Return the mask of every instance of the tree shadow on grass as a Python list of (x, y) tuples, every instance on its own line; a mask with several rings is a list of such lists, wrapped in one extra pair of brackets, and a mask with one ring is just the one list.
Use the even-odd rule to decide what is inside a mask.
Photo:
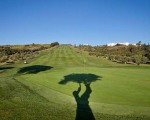
[[(64, 80), (62, 80), (58, 83), (64, 85), (68, 83), (69, 82), (75, 82), (79, 84), (78, 90), (73, 91), (73, 95), (76, 101), (77, 105), (76, 113), (76, 117), (75, 120), (95, 120), (95, 118), (89, 105), (89, 100), (88, 100), (90, 97), (91, 92), (92, 94), (92, 90), (90, 86), (92, 82), (94, 82), (101, 79), (103, 77), (99, 76), (98, 76), (94, 74), (69, 74), (71, 75), (64, 76)], [(86, 89), (84, 93), (80, 96), (79, 95), (79, 94), (81, 90), (81, 83), (83, 83), (84, 84)]]
[(29, 66), (21, 68), (20, 69), (17, 73), (20, 74), (34, 74), (44, 71), (54, 68), (50, 66), (36, 65), (32, 65), (34, 66)]
[(13, 67), (0, 67), (0, 70), (11, 69), (15, 67)]

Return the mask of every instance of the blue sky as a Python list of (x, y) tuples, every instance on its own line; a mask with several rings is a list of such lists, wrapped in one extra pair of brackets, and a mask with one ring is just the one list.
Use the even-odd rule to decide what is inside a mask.
[(19, 44), (46, 43), (50, 43), (56, 41), (62, 44), (66, 43), (73, 44), (80, 44), (103, 45), (108, 43), (117, 42), (124, 42), (137, 43), (138, 41), (142, 41), (142, 43), (150, 43), (150, 0), (0, 0), (0, 45), (9, 44)]

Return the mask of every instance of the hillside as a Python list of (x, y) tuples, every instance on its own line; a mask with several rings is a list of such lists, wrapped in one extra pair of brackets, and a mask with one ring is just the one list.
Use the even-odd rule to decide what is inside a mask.
[(89, 54), (90, 55), (98, 57), (104, 57), (109, 59), (107, 60), (110, 60), (114, 62), (125, 64), (133, 64), (137, 65), (144, 64), (148, 64), (150, 61), (150, 46), (149, 44), (145, 45), (147, 44), (141, 44), (140, 42), (135, 45), (130, 45), (132, 44), (127, 45), (117, 44), (114, 46), (106, 46), (108, 45), (98, 46), (83, 45), (75, 46), (75, 47), (79, 48), (81, 50), (87, 51)]
[(124, 120), (142, 120), (140, 119), (146, 120), (150, 119), (150, 86), (149, 88), (150, 80), (150, 67), (147, 65), (142, 66), (137, 66), (121, 64), (115, 63), (110, 61), (105, 58), (101, 57), (89, 56), (87, 52), (78, 49), (68, 45), (60, 45), (41, 52), (36, 58), (29, 60), (29, 64), (25, 64), (21, 62), (11, 65), (0, 66), (0, 117), (2, 120), (11, 119), (16, 119), (25, 120), (30, 119), (34, 120), (38, 119), (47, 120), (51, 119), (52, 120), (72, 120), (76, 118), (94, 119), (99, 120), (99, 119)]

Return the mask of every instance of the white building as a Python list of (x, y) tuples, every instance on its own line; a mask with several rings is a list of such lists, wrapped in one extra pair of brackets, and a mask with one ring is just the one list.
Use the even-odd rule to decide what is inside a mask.
[(118, 44), (125, 45), (127, 46), (131, 43), (125, 42), (123, 43), (110, 43), (106, 45), (109, 46), (114, 46)]

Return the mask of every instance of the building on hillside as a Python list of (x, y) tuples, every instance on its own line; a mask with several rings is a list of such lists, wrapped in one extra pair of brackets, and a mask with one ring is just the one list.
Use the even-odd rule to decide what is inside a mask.
[(114, 46), (118, 44), (123, 45), (129, 46), (128, 45), (131, 43), (125, 42), (123, 43), (110, 43), (106, 45), (109, 46)]

